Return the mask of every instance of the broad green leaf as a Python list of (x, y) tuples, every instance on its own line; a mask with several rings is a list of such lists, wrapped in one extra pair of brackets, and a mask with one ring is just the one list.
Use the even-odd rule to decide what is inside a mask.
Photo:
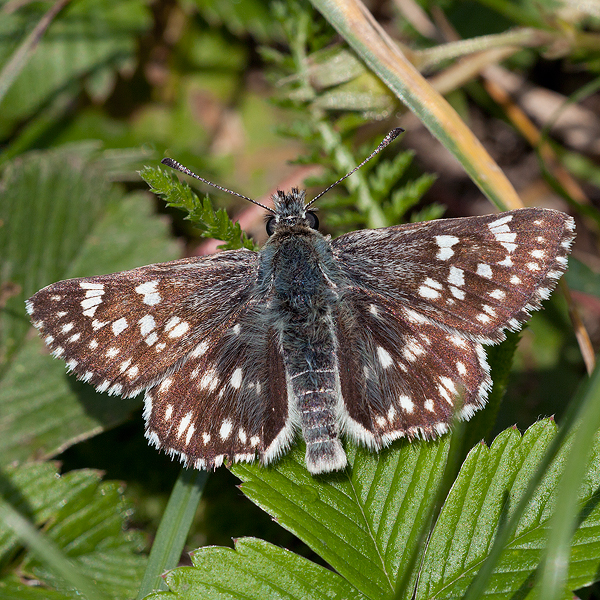
[(349, 600), (367, 600), (364, 596), (337, 574), (291, 552), (254, 538), (243, 538), (236, 541), (234, 549), (219, 547), (204, 547), (191, 554), (193, 566), (174, 569), (167, 574), (166, 581), (172, 591), (150, 594), (145, 600), (168, 600), (200, 598), (204, 599), (279, 600), (295, 598), (305, 600), (328, 600), (334, 598)]
[[(423, 565), (416, 598), (443, 598), (460, 597), (464, 594), (490, 548), (498, 529), (510, 516), (539, 461), (555, 434), (556, 428), (552, 420), (537, 422), (522, 436), (513, 428), (500, 434), (489, 449), (482, 444), (471, 452), (464, 464), (433, 531)], [(507, 598), (525, 586), (531, 585), (544, 548), (557, 482), (564, 459), (564, 450), (547, 472), (519, 523), (517, 530), (508, 542), (488, 586), (486, 598)], [(598, 460), (600, 445), (596, 438), (583, 489), (580, 493), (581, 522), (573, 540), (572, 557), (574, 561), (569, 572), (568, 587), (571, 591), (596, 580), (600, 553), (590, 547), (600, 541), (600, 511), (594, 498), (600, 479), (600, 467)]]
[(4, 292), (0, 323), (0, 460), (5, 464), (15, 460), (52, 456), (73, 443), (123, 421), (140, 402), (101, 395), (66, 374), (64, 363), (51, 357), (30, 325), (23, 301), (42, 287), (60, 279), (113, 272), (177, 257), (176, 245), (168, 239), (166, 223), (153, 216), (149, 198), (138, 194), (124, 196), (121, 189), (109, 182), (102, 160), (94, 160), (81, 148), (74, 146), (65, 150), (32, 153), (7, 164), (0, 186), (0, 255), (2, 259), (0, 287)]
[[(398, 443), (378, 456), (361, 450), (349, 452), (350, 467), (343, 473), (313, 479), (303, 467), (302, 451), (297, 449), (274, 468), (266, 469), (253, 465), (235, 465), (231, 470), (244, 481), (241, 489), (251, 500), (266, 510), (284, 527), (293, 532), (361, 592), (372, 598), (391, 597), (394, 586), (400, 579), (427, 506), (437, 487), (448, 444), (445, 437), (439, 442)], [(416, 599), (462, 597), (486, 556), (497, 532), (518, 502), (532, 474), (557, 430), (552, 419), (534, 424), (522, 437), (514, 427), (499, 435), (490, 448), (480, 443), (470, 452), (447, 498), (422, 557), (418, 580), (412, 575), (413, 585), (418, 585)], [(510, 598), (534, 580), (546, 538), (557, 484), (568, 444), (547, 472), (519, 523), (516, 533), (508, 540), (494, 573), (486, 598)], [(574, 534), (567, 588), (573, 590), (597, 580), (600, 561), (600, 508), (595, 498), (600, 482), (600, 441), (596, 436), (579, 498), (581, 510), (579, 526)]]
[[(88, 579), (95, 582), (100, 592), (115, 600), (131, 598), (135, 594), (147, 559), (140, 553), (144, 543), (138, 534), (124, 531), (131, 509), (124, 500), (121, 485), (115, 482), (102, 482), (98, 473), (90, 470), (73, 471), (61, 476), (57, 473), (55, 463), (33, 463), (5, 470), (0, 481), (0, 491), (5, 499), (34, 525), (43, 528), (44, 535), (54, 542)], [(38, 558), (28, 552), (22, 553), (23, 547), (15, 533), (0, 522), (0, 567), (5, 574), (0, 577), (0, 586), (3, 598), (77, 598), (79, 594), (65, 586), (64, 582), (56, 578)], [(31, 580), (33, 585), (26, 585), (27, 580)]]
[(254, 465), (237, 464), (231, 470), (245, 482), (241, 487), (244, 494), (274, 517), (281, 525), (296, 535), (332, 566), (335, 570), (359, 591), (371, 598), (384, 598), (392, 595), (401, 570), (413, 552), (423, 526), (429, 500), (433, 499), (443, 473), (450, 439), (446, 436), (436, 443), (416, 443), (398, 442), (379, 454), (347, 445), (350, 466), (344, 472), (313, 478), (304, 467), (304, 447), (297, 448), (274, 468), (264, 468)]
[[(150, 26), (150, 15), (146, 3), (141, 0), (127, 0), (116, 3), (105, 2), (100, 0), (81, 0), (69, 4), (54, 20), (31, 55), (28, 62), (10, 88), (0, 105), (1, 123), (0, 138), (5, 136), (18, 121), (29, 117), (61, 90), (71, 87), (71, 92), (74, 96), (81, 90), (78, 80), (88, 74), (103, 72), (109, 67), (113, 72), (128, 63), (132, 66), (137, 50), (137, 37)], [(48, 6), (32, 4), (28, 10), (4, 11), (0, 22), (0, 64), (5, 63), (46, 11)], [(112, 78), (105, 78), (104, 86), (112, 84)], [(96, 75), (95, 87), (98, 94), (98, 81)]]

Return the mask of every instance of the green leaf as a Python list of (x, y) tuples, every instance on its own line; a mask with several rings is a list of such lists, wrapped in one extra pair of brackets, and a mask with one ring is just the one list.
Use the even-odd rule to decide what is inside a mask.
[[(349, 597), (348, 588), (369, 598), (392, 598), (396, 584), (406, 576), (411, 583), (402, 598), (438, 599), (463, 597), (487, 556), (493, 541), (521, 499), (531, 477), (557, 432), (553, 420), (536, 422), (522, 437), (514, 427), (499, 435), (490, 448), (480, 443), (470, 452), (450, 490), (426, 546), (418, 548), (418, 573), (404, 572), (414, 550), (429, 506), (438, 488), (447, 455), (449, 436), (435, 442), (397, 442), (378, 455), (348, 445), (349, 466), (344, 472), (312, 478), (304, 466), (303, 448), (297, 448), (272, 468), (239, 463), (231, 470), (243, 480), (241, 491), (284, 527), (295, 534), (337, 571), (343, 581), (335, 581), (334, 597)], [(516, 530), (507, 539), (484, 596), (491, 598), (513, 598), (535, 582), (553, 510), (557, 485), (573, 440), (572, 436), (545, 474), (521, 516)], [(243, 588), (250, 598), (304, 597), (280, 572), (277, 591), (264, 588), (263, 579), (269, 560), (243, 561), (233, 550), (208, 548), (198, 553), (207, 560), (194, 560), (195, 568), (172, 570), (167, 581), (178, 599), (196, 597), (186, 591), (210, 575), (210, 590), (222, 581), (235, 599)], [(584, 481), (578, 495), (579, 516), (571, 550), (571, 560), (565, 592), (597, 581), (600, 558), (600, 506), (596, 498), (600, 482), (600, 439), (596, 434), (586, 466)], [(234, 587), (236, 576), (245, 582)]]
[(367, 600), (364, 596), (337, 574), (296, 555), (291, 552), (254, 538), (243, 538), (235, 541), (235, 549), (219, 547), (205, 547), (191, 554), (193, 566), (176, 569), (168, 573), (166, 580), (172, 592), (150, 594), (145, 600), (166, 600), (199, 598), (221, 600), (225, 598), (249, 600), (285, 599), (324, 600), (335, 598), (350, 600)]
[[(0, 481), (0, 491), (5, 499), (35, 526), (44, 528), (44, 536), (64, 552), (64, 556), (74, 563), (79, 575), (86, 577), (97, 586), (99, 597), (104, 594), (115, 600), (131, 598), (135, 593), (147, 559), (140, 553), (144, 543), (138, 534), (124, 531), (131, 509), (124, 500), (121, 485), (115, 482), (102, 482), (98, 473), (90, 470), (72, 471), (62, 476), (58, 475), (55, 463), (37, 463), (6, 469)], [(30, 552), (21, 553), (23, 546), (16, 533), (0, 521), (0, 567), (5, 574), (0, 579), (3, 598), (75, 598), (80, 596), (48, 569), (48, 565)], [(15, 571), (19, 573), (19, 579), (13, 575)]]
[(72, 444), (123, 421), (139, 403), (136, 399), (125, 400), (98, 394), (90, 387), (67, 376), (63, 362), (52, 359), (42, 342), (35, 334), (25, 311), (24, 300), (42, 287), (60, 279), (111, 272), (175, 258), (178, 254), (176, 245), (168, 239), (166, 223), (153, 216), (148, 198), (139, 194), (124, 195), (118, 187), (110, 183), (102, 159), (94, 160), (88, 146), (73, 146), (63, 150), (31, 153), (7, 164), (0, 186), (0, 254), (3, 258), (3, 267), (0, 277), (3, 309), (0, 313), (0, 393), (0, 461), (5, 464), (15, 460), (52, 456)]
[(427, 500), (433, 497), (443, 474), (449, 442), (448, 435), (437, 442), (419, 443), (398, 442), (378, 454), (347, 445), (350, 467), (342, 473), (313, 478), (304, 467), (304, 448), (298, 448), (279, 463), (276, 468), (266, 469), (254, 465), (236, 464), (231, 470), (245, 482), (241, 487), (244, 494), (274, 517), (282, 526), (295, 534), (325, 560), (343, 577), (359, 591), (371, 598), (386, 598), (393, 593), (402, 568), (414, 550), (425, 522)]
[(222, 240), (226, 243), (218, 247), (230, 250), (244, 248), (253, 250), (257, 247), (253, 243), (241, 229), (239, 223), (233, 223), (224, 209), (219, 209), (215, 211), (209, 198), (202, 200), (197, 196), (185, 182), (181, 182), (175, 177), (157, 167), (146, 167), (140, 171), (140, 176), (148, 183), (152, 192), (162, 197), (169, 206), (184, 210), (189, 214), (186, 218), (193, 222), (203, 237)]
[[(110, 67), (113, 72), (127, 63), (135, 60), (138, 42), (135, 38), (150, 26), (150, 14), (145, 2), (141, 0), (127, 0), (116, 3), (109, 3), (98, 0), (81, 0), (62, 10), (52, 23), (0, 104), (1, 123), (0, 138), (4, 137), (18, 121), (28, 118), (61, 90), (70, 89), (71, 95), (76, 96), (80, 90), (79, 80), (88, 74)], [(37, 6), (33, 3), (28, 10), (4, 11), (0, 24), (0, 64), (5, 63), (16, 50), (24, 37), (37, 23), (47, 9), (43, 4)]]

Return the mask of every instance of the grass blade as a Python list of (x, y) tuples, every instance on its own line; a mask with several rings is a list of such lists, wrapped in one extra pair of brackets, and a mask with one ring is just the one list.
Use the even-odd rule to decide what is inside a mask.
[(165, 571), (177, 566), (192, 522), (196, 513), (208, 476), (207, 472), (183, 468), (171, 494), (167, 507), (160, 523), (150, 555), (148, 564), (137, 596), (138, 600), (155, 590), (167, 590), (162, 575)]

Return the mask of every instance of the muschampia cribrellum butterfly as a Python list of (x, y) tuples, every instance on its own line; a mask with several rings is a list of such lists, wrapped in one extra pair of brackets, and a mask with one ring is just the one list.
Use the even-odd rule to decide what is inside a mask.
[[(27, 309), (53, 355), (62, 358), (78, 378), (95, 386), (98, 391), (132, 397), (145, 390), (146, 436), (152, 444), (198, 469), (216, 468), (225, 460), (273, 462), (289, 449), (299, 430), (306, 443), (306, 465), (313, 475), (345, 468), (347, 459), (340, 439), (345, 437), (376, 452), (398, 438), (433, 438), (446, 432), (453, 417), (467, 419), (484, 406), (491, 383), (483, 345), (501, 342), (505, 329), (516, 330), (549, 295), (567, 266), (567, 255), (574, 237), (574, 220), (555, 209), (527, 208), (491, 215), (441, 220), (351, 232), (333, 240), (317, 231), (317, 217), (308, 209), (321, 195), (306, 204), (304, 191), (293, 188), (290, 193), (276, 192), (267, 225), (269, 239), (259, 253), (243, 249), (155, 264), (113, 274), (66, 280), (47, 286), (27, 301)], [(402, 132), (398, 128), (387, 135), (369, 159)], [(213, 186), (174, 161), (166, 159), (162, 162)]]

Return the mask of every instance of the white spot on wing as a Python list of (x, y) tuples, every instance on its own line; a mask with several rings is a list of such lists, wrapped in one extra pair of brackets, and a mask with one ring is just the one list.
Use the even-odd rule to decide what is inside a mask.
[(195, 348), (190, 354), (190, 356), (194, 358), (198, 357), (202, 355), (207, 351), (208, 347), (209, 347), (208, 342), (204, 341), (203, 341), (195, 347)]
[(220, 426), (219, 434), (221, 438), (223, 441), (227, 439), (230, 436), (233, 426), (232, 420), (226, 419), (222, 422), (221, 428)]
[(138, 322), (140, 327), (140, 332), (142, 337), (146, 337), (156, 326), (155, 320), (153, 316), (149, 314), (145, 314)]
[(172, 383), (172, 378), (170, 377), (166, 377), (161, 383), (159, 387), (159, 391), (164, 392), (166, 392), (170, 387)]
[(488, 226), (491, 229), (497, 229), (501, 226), (504, 225), (509, 222), (513, 219), (513, 215), (507, 215), (489, 223)]
[(104, 284), (100, 283), (94, 283), (86, 281), (80, 281), (79, 284), (82, 289), (89, 289), (104, 290)]
[(412, 413), (414, 409), (414, 404), (409, 396), (404, 395), (400, 395), (398, 399), (400, 405), (404, 411), (408, 413)]
[(454, 383), (450, 378), (443, 376), (441, 377), (440, 378), (440, 383), (447, 389), (452, 393), (454, 394), (458, 393)]
[(448, 283), (456, 286), (460, 286), (464, 285), (464, 271), (454, 266), (451, 266), (448, 278)]
[(189, 443), (192, 437), (195, 430), (195, 427), (193, 423), (189, 426), (186, 436), (185, 445), (187, 446)]
[(174, 316), (166, 323), (165, 327), (165, 331), (168, 331), (177, 325), (181, 320), (178, 316)]
[(178, 427), (177, 433), (177, 437), (180, 438), (189, 425), (191, 421), (192, 417), (192, 413), (190, 410), (181, 420)]
[(443, 235), (439, 236), (434, 236), (439, 249), (437, 256), (438, 259), (443, 260), (447, 260), (454, 255), (454, 251), (452, 250), (452, 246), (459, 242), (459, 238), (454, 236), (448, 235)]
[(158, 284), (158, 280), (154, 280), (152, 281), (146, 282), (137, 286), (135, 290), (138, 294), (143, 295), (142, 301), (144, 304), (152, 306), (158, 304), (162, 299), (156, 288), (157, 288)]
[(232, 375), (230, 379), (230, 385), (236, 389), (239, 389), (241, 385), (242, 381), (242, 369), (238, 367), (239, 368), (236, 368)]
[(179, 324), (171, 331), (168, 334), (170, 338), (175, 338), (180, 337), (189, 330), (190, 327), (188, 322), (182, 322)]
[(112, 330), (115, 336), (118, 335), (128, 327), (128, 325), (127, 320), (123, 317), (112, 323)]
[(83, 309), (88, 309), (97, 305), (101, 304), (102, 300), (102, 298), (98, 296), (98, 297), (87, 298), (87, 299), (82, 300), (80, 304)]
[(421, 285), (419, 288), (418, 292), (421, 297), (429, 299), (436, 299), (440, 297), (440, 293), (436, 290), (426, 286), (427, 285)]
[(145, 341), (148, 346), (152, 346), (158, 339), (158, 335), (154, 332), (153, 332), (145, 338)]
[(516, 238), (517, 233), (498, 233), (494, 235), (496, 236), (495, 237), (498, 242), (505, 243), (514, 243)]
[(199, 385), (200, 389), (209, 389), (209, 391), (214, 391), (218, 385), (220, 380), (219, 380), (214, 369), (209, 369), (211, 370), (206, 371), (200, 381)]
[(489, 279), (491, 279), (493, 274), (492, 275), (492, 270), (490, 266), (487, 264), (481, 263), (479, 264), (478, 264), (476, 273), (480, 276)]
[(465, 292), (457, 287), (453, 286), (450, 286), (450, 291), (452, 295), (456, 298), (460, 300), (464, 300), (465, 296)]
[(394, 363), (389, 353), (381, 346), (377, 346), (377, 352), (379, 360), (383, 368), (386, 369)]

